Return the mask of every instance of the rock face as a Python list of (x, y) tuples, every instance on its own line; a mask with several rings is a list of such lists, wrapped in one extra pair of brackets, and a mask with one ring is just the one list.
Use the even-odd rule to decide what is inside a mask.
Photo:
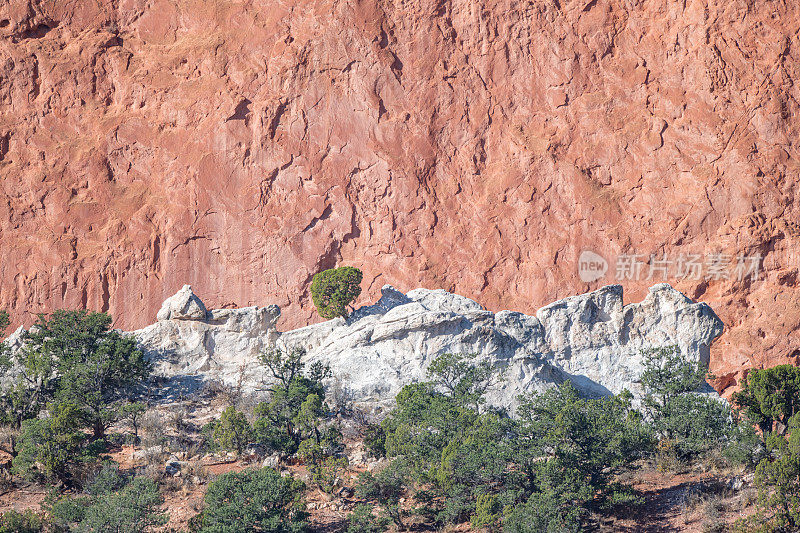
[[(7, 0), (0, 2), (0, 274), (0, 307), (9, 308), (16, 323), (30, 324), (37, 312), (76, 306), (111, 312), (120, 327), (131, 329), (147, 325), (165, 298), (188, 280), (216, 308), (276, 302), (284, 309), (284, 329), (315, 321), (307, 287), (313, 273), (341, 263), (365, 270), (364, 302), (374, 301), (386, 279), (405, 291), (419, 285), (443, 287), (474, 299), (491, 309), (514, 308), (530, 314), (544, 303), (612, 283), (618, 254), (720, 254), (764, 257), (759, 280), (667, 275), (667, 280), (692, 298), (710, 302), (728, 327), (710, 356), (721, 389), (735, 383), (745, 368), (798, 360), (800, 343), (798, 140), (800, 136), (800, 3), (735, 0), (648, 2), (591, 0), (405, 2), (320, 0), (221, 2), (217, 0), (99, 0), (95, 1)], [(586, 247), (609, 261), (610, 273), (586, 284), (577, 274), (576, 262)], [(641, 300), (655, 280), (623, 280), (628, 298)]]
[(513, 407), (518, 394), (551, 386), (569, 379), (586, 394), (596, 396), (620, 392), (626, 388), (638, 395), (643, 360), (642, 349), (677, 344), (689, 358), (708, 362), (710, 345), (722, 332), (722, 323), (707, 304), (693, 302), (665, 283), (652, 287), (643, 302), (622, 306), (622, 286), (611, 286), (549, 304), (532, 316), (510, 311), (491, 313), (472, 300), (440, 290), (416, 289), (404, 295), (389, 285), (382, 287), (382, 296), (376, 304), (358, 309), (346, 320), (341, 318), (278, 334), (273, 327), (279, 314), (277, 307), (211, 311), (209, 320), (164, 320), (134, 333), (156, 362), (160, 373), (178, 381), (177, 386), (196, 385), (209, 378), (235, 384), (239, 378), (246, 389), (263, 389), (266, 377), (257, 360), (257, 353), (270, 345), (282, 348), (303, 347), (308, 351), (308, 362), (321, 361), (330, 365), (341, 391), (357, 402), (378, 406), (389, 404), (405, 384), (426, 379), (426, 368), (441, 353), (470, 353), (504, 370), (505, 378), (488, 396), (493, 404)]

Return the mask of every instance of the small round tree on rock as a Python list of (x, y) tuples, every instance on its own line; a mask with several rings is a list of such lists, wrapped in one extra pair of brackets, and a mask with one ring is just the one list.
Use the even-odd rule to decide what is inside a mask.
[(313, 301), (320, 315), (324, 318), (348, 317), (347, 307), (362, 293), (360, 285), (363, 275), (359, 269), (352, 267), (338, 267), (340, 268), (329, 269), (318, 273), (313, 276), (312, 283), (310, 288)]

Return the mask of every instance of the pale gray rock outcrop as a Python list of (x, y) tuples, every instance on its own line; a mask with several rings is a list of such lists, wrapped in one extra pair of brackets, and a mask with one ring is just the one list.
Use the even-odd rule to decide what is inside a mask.
[(488, 395), (492, 404), (513, 407), (518, 394), (543, 389), (568, 379), (587, 395), (596, 396), (615, 394), (627, 389), (637, 395), (641, 392), (639, 381), (643, 368), (643, 350), (676, 344), (688, 358), (708, 363), (710, 343), (722, 332), (723, 324), (707, 304), (693, 302), (666, 283), (652, 287), (643, 302), (622, 306), (622, 286), (608, 286), (593, 292), (561, 300), (540, 309), (535, 316), (509, 311), (491, 313), (472, 300), (440, 290), (417, 289), (404, 295), (389, 286), (382, 288), (382, 297), (377, 304), (357, 310), (348, 320), (338, 319), (283, 333), (278, 338), (278, 346), (304, 346), (308, 351), (309, 360), (327, 362), (357, 400), (381, 403), (392, 398), (407, 383), (424, 380), (427, 367), (436, 356), (444, 352), (471, 353), (505, 371), (505, 380)]
[(22, 348), (23, 342), (23, 336), (26, 330), (21, 324), (11, 335), (4, 340), (5, 344), (14, 352)]
[[(191, 386), (210, 379), (244, 386), (245, 390), (264, 390), (269, 379), (257, 358), (266, 348), (306, 348), (308, 362), (319, 361), (329, 364), (336, 378), (336, 388), (359, 403), (372, 406), (388, 406), (403, 385), (426, 379), (426, 370), (431, 361), (444, 352), (476, 354), (477, 359), (486, 360), (504, 371), (504, 380), (488, 394), (490, 403), (513, 408), (518, 394), (544, 389), (569, 379), (587, 395), (596, 396), (619, 393), (624, 389), (640, 395), (639, 379), (643, 370), (643, 350), (676, 344), (688, 358), (708, 363), (710, 343), (722, 332), (722, 323), (707, 304), (695, 303), (665, 283), (653, 286), (644, 301), (623, 306), (622, 286), (615, 285), (558, 301), (540, 309), (534, 316), (511, 311), (489, 312), (473, 300), (441, 290), (417, 289), (404, 294), (386, 285), (377, 304), (360, 308), (345, 320), (340, 318), (282, 333), (274, 327), (281, 313), (277, 306), (208, 311), (205, 320), (167, 319), (133, 333), (156, 364), (157, 373)], [(185, 288), (170, 301), (187, 302), (199, 298)]]
[[(668, 284), (653, 285), (644, 301), (623, 306), (622, 286), (615, 285), (555, 302), (530, 315), (511, 311), (489, 312), (473, 300), (441, 290), (416, 289), (404, 294), (387, 285), (378, 303), (355, 310), (347, 320), (340, 318), (281, 333), (275, 328), (281, 312), (277, 306), (208, 310), (188, 285), (165, 302), (155, 324), (132, 333), (169, 385), (162, 394), (168, 398), (179, 392), (190, 392), (209, 380), (242, 386), (245, 391), (265, 391), (270, 379), (257, 357), (267, 349), (301, 347), (307, 349), (307, 362), (320, 361), (330, 365), (336, 379), (331, 388), (372, 409), (388, 406), (404, 385), (426, 379), (426, 370), (433, 359), (445, 352), (472, 354), (504, 371), (504, 380), (488, 394), (491, 404), (513, 408), (518, 394), (545, 389), (569, 379), (586, 395), (597, 396), (620, 393), (624, 388), (639, 396), (644, 350), (677, 344), (688, 359), (709, 362), (711, 342), (722, 333), (723, 324), (706, 303), (695, 303)], [(18, 348), (22, 330), (18, 330), (8, 340)]]
[(161, 308), (157, 314), (157, 321), (170, 320), (204, 320), (207, 316), (207, 309), (203, 303), (193, 292), (191, 286), (187, 284), (182, 287), (177, 293), (164, 301)]
[(260, 307), (255, 306), (235, 309), (218, 309), (207, 311), (201, 300), (193, 293), (190, 286), (185, 285), (178, 293), (165, 301), (155, 324), (133, 332), (141, 347), (153, 362), (155, 373), (172, 381), (174, 391), (192, 391), (209, 379), (232, 385), (242, 384), (245, 389), (257, 389), (262, 385), (264, 378), (258, 355), (274, 344), (278, 335), (276, 324), (280, 316), (280, 308), (275, 305)]

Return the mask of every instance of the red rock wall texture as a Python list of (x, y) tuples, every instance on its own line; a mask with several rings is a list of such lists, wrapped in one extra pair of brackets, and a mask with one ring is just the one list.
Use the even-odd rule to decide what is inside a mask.
[[(376, 298), (380, 285), (442, 287), (474, 298), (491, 309), (509, 308), (529, 312), (552, 300), (614, 282), (613, 272), (595, 283), (581, 283), (576, 270), (577, 255), (587, 246), (610, 259), (622, 252), (677, 255), (682, 252), (764, 255), (760, 280), (669, 280), (691, 297), (710, 302), (728, 328), (711, 353), (721, 388), (733, 384), (743, 368), (797, 360), (800, 353), (798, 146), (800, 82), (800, 4), (792, 0), (530, 0), (348, 0), (5, 0), (0, 6), (0, 304), (12, 310), (16, 322), (30, 322), (33, 312), (79, 306), (111, 312), (120, 327), (133, 328), (152, 322), (162, 300), (189, 282), (211, 307), (276, 303), (284, 309), (283, 328), (316, 321), (307, 288), (313, 272), (341, 263), (365, 270), (363, 303)], [(638, 300), (653, 281), (627, 281), (627, 300)]]

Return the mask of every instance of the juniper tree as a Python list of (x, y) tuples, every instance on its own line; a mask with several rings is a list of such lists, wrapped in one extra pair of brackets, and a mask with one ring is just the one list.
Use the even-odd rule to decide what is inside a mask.
[(204, 498), (204, 509), (197, 521), (199, 525), (198, 533), (249, 533), (255, 531), (266, 533), (300, 533), (308, 530), (307, 515), (303, 498), (306, 485), (290, 476), (283, 477), (274, 470), (269, 468), (262, 469), (225, 473), (210, 484)]
[(776, 421), (787, 427), (789, 419), (800, 411), (800, 368), (788, 364), (765, 369), (754, 369), (749, 371), (742, 383), (742, 389), (733, 395), (733, 400), (756, 425), (761, 429), (762, 433), (772, 431)]
[(347, 307), (362, 293), (360, 285), (363, 275), (359, 269), (352, 267), (338, 267), (340, 268), (329, 269), (318, 273), (313, 276), (310, 290), (313, 301), (320, 315), (324, 318), (348, 317)]
[(729, 405), (715, 397), (698, 392), (706, 382), (708, 374), (707, 367), (698, 361), (693, 361), (686, 359), (675, 345), (645, 352), (645, 369), (641, 379), (644, 391), (643, 406), (649, 422), (663, 445), (680, 460), (688, 460), (714, 449), (725, 448), (734, 441), (739, 433), (736, 418)]
[(104, 313), (59, 310), (49, 315), (40, 315), (36, 323), (23, 335), (23, 347), (15, 358), (25, 370), (14, 387), (26, 390), (30, 396), (26, 408), (28, 414), (40, 411), (43, 404), (53, 400), (75, 404), (85, 425), (92, 430), (94, 440), (102, 438), (107, 428), (119, 418), (119, 407), (125, 399), (133, 395), (135, 387), (149, 375), (151, 366), (137, 346), (134, 338), (111, 329), (111, 317)]

